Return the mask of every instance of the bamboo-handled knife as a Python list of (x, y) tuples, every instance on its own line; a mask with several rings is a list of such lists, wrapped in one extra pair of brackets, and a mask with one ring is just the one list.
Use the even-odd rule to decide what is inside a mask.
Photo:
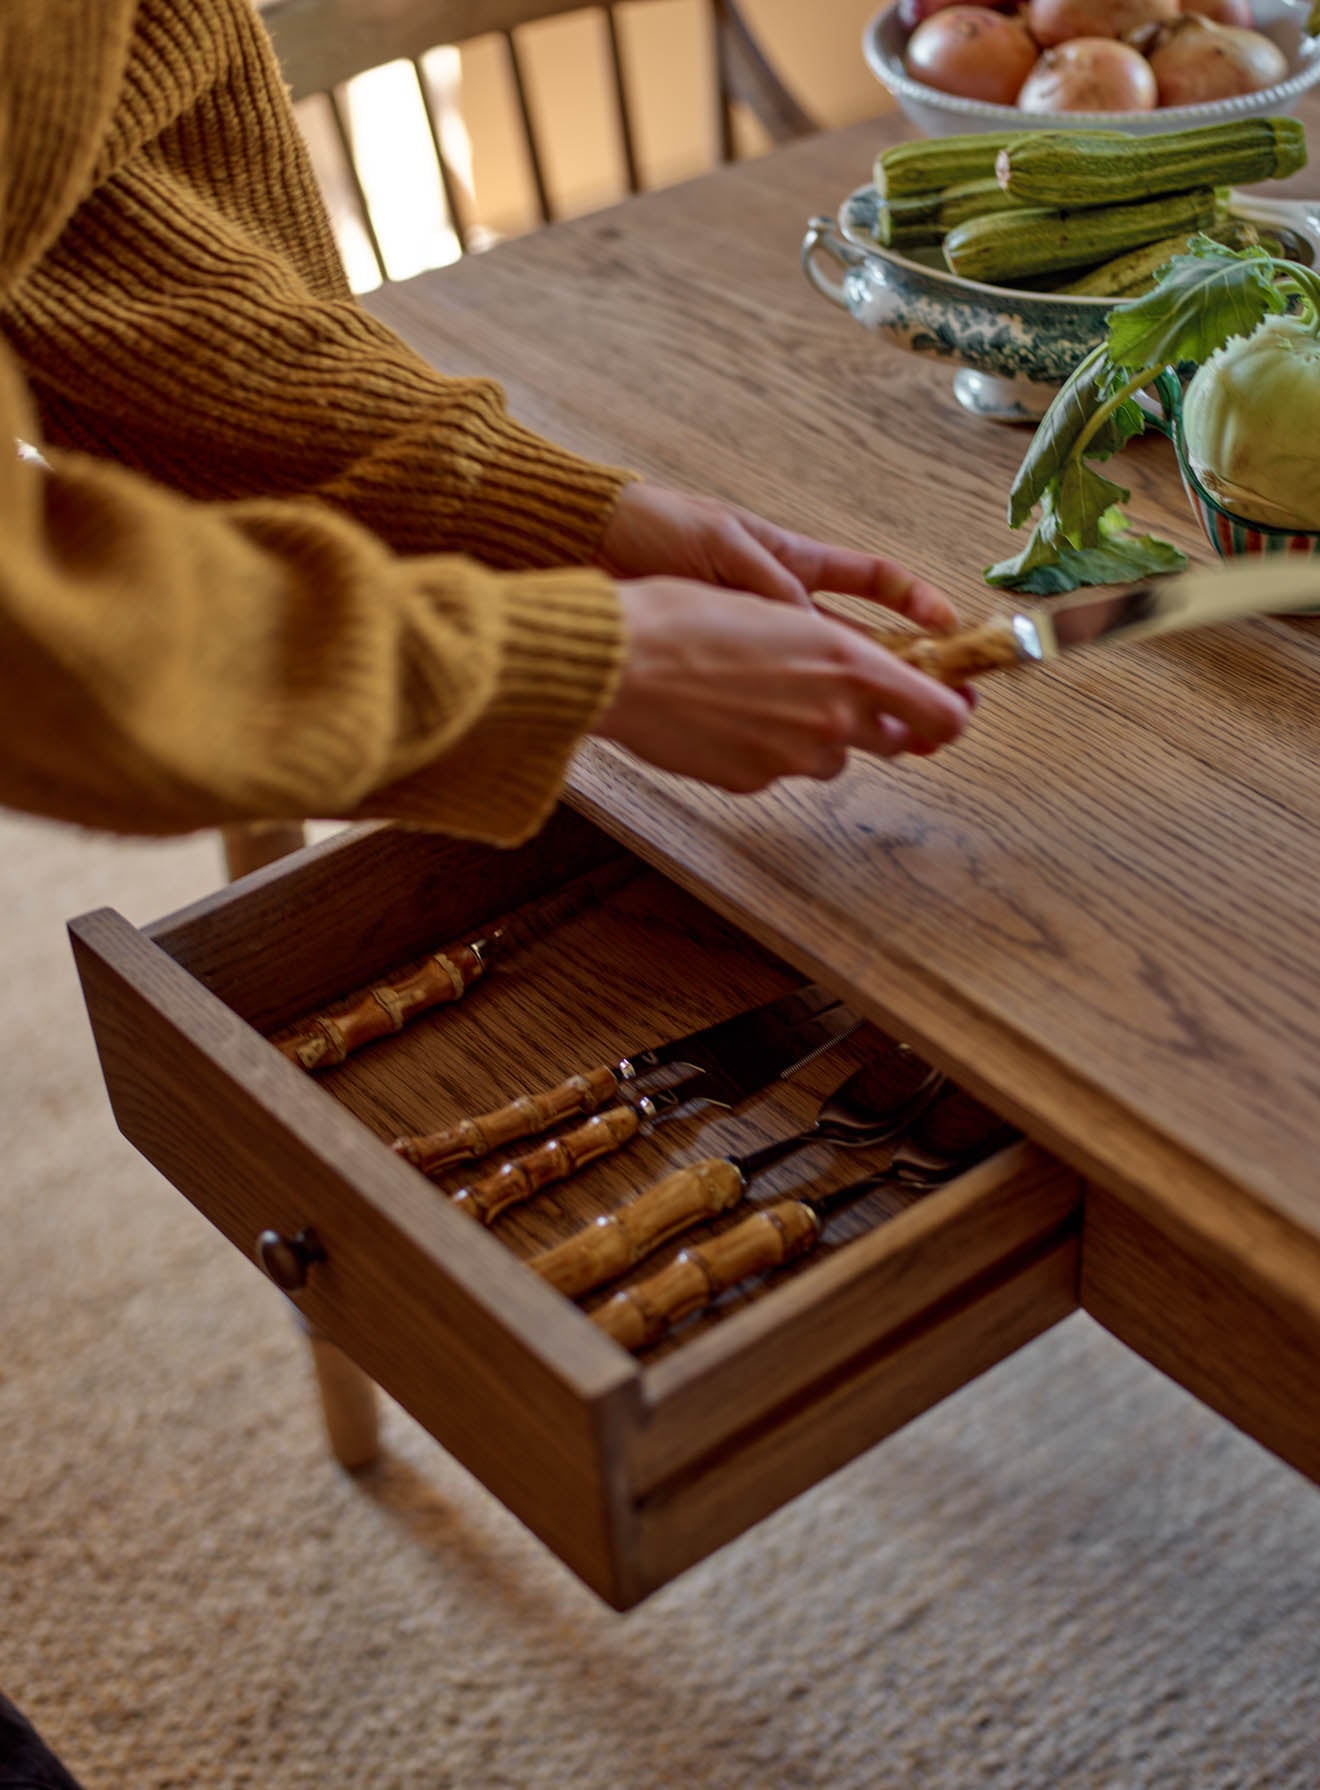
[(1048, 664), (1078, 647), (1123, 644), (1170, 633), (1222, 624), (1254, 615), (1312, 610), (1320, 606), (1320, 571), (1310, 559), (1286, 556), (1263, 559), (1257, 555), (1214, 569), (1198, 570), (1117, 591), (1088, 591), (1060, 598), (1033, 610), (997, 617), (977, 627), (946, 636), (872, 631), (872, 638), (903, 660), (942, 682), (956, 686), (987, 672)]
[[(679, 1320), (714, 1305), (722, 1294), (744, 1281), (795, 1260), (816, 1245), (831, 1215), (878, 1190), (889, 1191), (895, 1213), (917, 1198), (961, 1176), (1020, 1136), (1016, 1131), (957, 1089), (910, 1132), (883, 1168), (827, 1193), (806, 1192), (762, 1206), (751, 1216), (705, 1242), (684, 1247), (665, 1268), (612, 1296), (590, 1314), (593, 1323), (634, 1353), (659, 1341)], [(957, 1115), (952, 1128), (943, 1122), (950, 1113)]]
[(369, 1042), (399, 1031), (419, 1015), (438, 1006), (461, 1000), (472, 985), (486, 974), (492, 964), (594, 906), (642, 870), (635, 859), (619, 858), (566, 884), (552, 894), (526, 904), (488, 924), (480, 932), (397, 968), (390, 976), (279, 1032), (271, 1040), (291, 1062), (311, 1072), (333, 1067)]
[[(556, 1086), (516, 1098), (496, 1110), (457, 1120), (441, 1130), (395, 1138), (391, 1148), (424, 1173), (478, 1158), (508, 1144), (545, 1133), (561, 1121), (578, 1114), (592, 1114), (616, 1098), (640, 1119), (659, 1111), (653, 1097), (650, 1110), (642, 1105), (648, 1097), (675, 1093), (680, 1085), (693, 1084), (687, 1098), (719, 1098), (696, 1085), (704, 1075), (718, 1091), (723, 1066), (746, 1052), (749, 1065), (776, 1058), (782, 1048), (784, 1063), (858, 1023), (850, 1012), (818, 1031), (802, 1033), (805, 1025), (843, 1008), (839, 998), (815, 983), (684, 1036), (652, 1047), (631, 1049), (613, 1062), (570, 1076)], [(597, 1127), (602, 1139), (610, 1126)]]
[[(662, 1123), (694, 1099), (731, 1107), (795, 1071), (849, 1035), (860, 1023), (851, 1010), (814, 985), (655, 1052), (677, 1072), (660, 1087), (648, 1077), (641, 1085), (626, 1083), (619, 1088), (619, 1104), (459, 1188), (452, 1196), (452, 1203), (479, 1223), (487, 1224), (548, 1186), (571, 1177), (589, 1163), (624, 1146), (646, 1126)], [(406, 1144), (417, 1140), (399, 1140), (394, 1147), (407, 1156)]]

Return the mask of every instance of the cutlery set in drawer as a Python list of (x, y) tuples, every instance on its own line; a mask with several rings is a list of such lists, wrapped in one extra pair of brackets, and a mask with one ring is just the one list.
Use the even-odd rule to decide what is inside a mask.
[[(540, 1247), (524, 1237), (518, 1250), (531, 1270), (571, 1299), (590, 1300), (592, 1321), (633, 1352), (653, 1346), (684, 1318), (717, 1308), (725, 1296), (816, 1249), (837, 1216), (865, 1203), (872, 1223), (949, 1183), (1014, 1140), (1015, 1132), (908, 1049), (861, 1023), (847, 1005), (819, 985), (803, 984), (683, 1035), (616, 1045), (594, 1066), (587, 1051), (561, 1079), (515, 1088), (499, 1080), (501, 1098), (486, 1111), (457, 1110), (434, 1092), (420, 1104), (423, 1124), (388, 1140), (457, 1211), (506, 1235), (505, 1223), (608, 1157), (616, 1157), (608, 1188), (592, 1190), (605, 1209), (556, 1211), (557, 1240)], [(489, 1016), (495, 1077), (520, 989), (519, 947), (539, 939), (541, 953), (571, 964), (580, 934), (595, 960), (581, 963), (581, 976), (606, 991), (614, 964), (632, 965), (648, 943), (632, 880), (616, 871), (582, 878), (536, 908), (428, 955), (334, 1007), (287, 1028), (274, 1039), (288, 1059), (313, 1072), (336, 1070), (355, 1054), (416, 1024), (413, 1040), (476, 1069), (482, 1016)], [(648, 1179), (632, 1147), (641, 1138), (662, 1151), (720, 1112), (739, 1114), (753, 1132)], [(559, 1018), (554, 1052), (574, 1059), (574, 1003)], [(798, 1124), (775, 1109), (774, 1094), (791, 1088), (809, 1107)], [(842, 1151), (861, 1156), (841, 1182), (836, 1159)], [(792, 1161), (793, 1179), (768, 1189), (777, 1166)], [(626, 1000), (634, 1029), (657, 1025)], [(524, 976), (544, 975), (523, 949)], [(466, 1001), (461, 1039), (453, 1008)], [(834, 1178), (810, 1172), (834, 1161)]]
[(389, 828), (355, 828), (142, 930), (108, 910), (80, 917), (70, 928), (106, 1084), (121, 1131), (247, 1258), (260, 1264), (315, 1332), (384, 1389), (613, 1606), (625, 1609), (1058, 1321), (1077, 1306), (1081, 1191), (1077, 1176), (934, 1075), (920, 1054), (879, 1033), (795, 967), (566, 809), (512, 852)]

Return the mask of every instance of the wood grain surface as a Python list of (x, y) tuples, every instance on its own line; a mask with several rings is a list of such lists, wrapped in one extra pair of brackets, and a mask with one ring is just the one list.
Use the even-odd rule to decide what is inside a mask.
[[(839, 988), (1078, 1169), (1221, 1271), (1243, 1263), (1282, 1300), (1320, 1289), (1320, 919), (1320, 622), (1258, 620), (1207, 633), (1085, 654), (1055, 668), (988, 680), (968, 739), (929, 763), (858, 763), (836, 784), (794, 783), (757, 798), (730, 798), (654, 772), (610, 747), (585, 750), (571, 775), (570, 802), (788, 961)], [(447, 372), (498, 374), (519, 417), (579, 450), (754, 507), (810, 533), (898, 557), (948, 588), (968, 622), (1007, 607), (981, 583), (981, 567), (1015, 548), (1003, 511), (1027, 434), (967, 416), (953, 399), (951, 367), (897, 351), (821, 299), (802, 278), (796, 253), (808, 217), (835, 209), (902, 124), (884, 121), (832, 134), (544, 233), (372, 297), (369, 305)], [(1208, 563), (1167, 443), (1152, 436), (1123, 453), (1132, 517)]]

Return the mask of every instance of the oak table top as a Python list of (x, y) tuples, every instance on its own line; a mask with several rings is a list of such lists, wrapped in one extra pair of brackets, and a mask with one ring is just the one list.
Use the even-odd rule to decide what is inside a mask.
[[(1063, 666), (988, 680), (967, 739), (932, 762), (857, 763), (836, 783), (795, 782), (756, 798), (731, 798), (647, 769), (608, 746), (584, 751), (571, 773), (569, 800), (638, 854), (948, 1068), (1155, 1231), (1199, 1260), (1239, 1265), (1276, 1306), (1320, 1322), (1320, 621), (1257, 620), (1205, 634), (1078, 656)], [(1005, 523), (1005, 499), (1028, 434), (967, 415), (954, 400), (950, 367), (896, 350), (811, 291), (797, 262), (804, 225), (866, 179), (877, 147), (902, 133), (901, 120), (882, 118), (543, 231), (371, 296), (368, 305), (445, 372), (499, 376), (516, 416), (574, 449), (747, 505), (810, 534), (898, 557), (947, 588), (969, 620), (1005, 607), (979, 574), (1020, 542)], [(1166, 442), (1153, 437), (1132, 445), (1121, 462), (1133, 519), (1208, 562)]]

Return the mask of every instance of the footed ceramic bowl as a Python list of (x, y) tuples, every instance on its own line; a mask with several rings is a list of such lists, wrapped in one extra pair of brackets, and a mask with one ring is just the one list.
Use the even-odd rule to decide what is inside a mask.
[[(857, 321), (903, 349), (943, 360), (957, 370), (953, 383), (956, 399), (973, 414), (1003, 422), (1036, 422), (1044, 414), (1058, 386), (1105, 334), (1107, 314), (1121, 301), (992, 286), (953, 275), (936, 247), (907, 256), (879, 245), (874, 236), (879, 197), (869, 184), (848, 195), (835, 218), (821, 216), (811, 219), (800, 252), (810, 284)], [(1231, 206), (1236, 215), (1256, 223), (1286, 225), (1305, 241), (1320, 265), (1320, 202), (1266, 200), (1234, 192)]]
[(900, 348), (945, 360), (959, 369), (953, 384), (958, 401), (972, 413), (1007, 422), (1038, 421), (1056, 390), (1080, 360), (1102, 339), (1114, 301), (994, 287), (956, 276), (944, 267), (938, 248), (908, 256), (878, 245), (873, 234), (879, 198), (870, 185), (854, 191), (844, 202), (836, 219), (813, 217), (802, 245), (803, 268), (814, 287), (865, 327), (876, 330)]
[(1311, 39), (1305, 31), (1311, 0), (1252, 0), (1257, 29), (1277, 42), (1288, 61), (1289, 75), (1270, 87), (1222, 101), (1128, 113), (1025, 113), (1012, 106), (993, 104), (944, 93), (907, 75), (903, 58), (910, 30), (901, 23), (896, 0), (871, 19), (863, 34), (863, 50), (870, 69), (891, 92), (910, 121), (925, 135), (1048, 128), (1121, 130), (1137, 134), (1176, 130), (1248, 117), (1286, 114), (1320, 77), (1320, 40)]

